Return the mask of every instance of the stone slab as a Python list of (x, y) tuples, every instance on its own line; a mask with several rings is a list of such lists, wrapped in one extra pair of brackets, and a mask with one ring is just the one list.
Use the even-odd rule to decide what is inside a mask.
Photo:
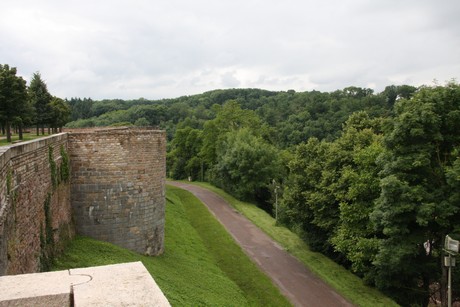
[(168, 301), (154, 280), (141, 262), (132, 262), (134, 263), (117, 264), (98, 267), (75, 269), (69, 270), (72, 276), (80, 275), (92, 277), (91, 281), (73, 287), (74, 293), (74, 307), (87, 306), (170, 306)]
[(141, 262), (128, 263), (53, 272), (4, 276), (0, 277), (0, 307), (13, 306), (44, 306), (49, 307), (74, 306), (78, 307), (95, 306), (170, 306), (169, 302)]
[(72, 285), (89, 281), (88, 276), (71, 276), (68, 271), (14, 275), (0, 277), (0, 306), (52, 306), (70, 306), (71, 298), (71, 289)]

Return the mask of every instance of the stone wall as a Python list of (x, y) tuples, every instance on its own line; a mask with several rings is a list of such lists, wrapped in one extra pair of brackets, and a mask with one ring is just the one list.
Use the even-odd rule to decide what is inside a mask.
[(76, 223), (77, 233), (110, 242), (143, 254), (156, 255), (163, 252), (165, 212), (165, 172), (166, 136), (164, 131), (142, 128), (115, 128), (113, 129), (93, 129), (77, 130), (15, 145), (0, 147), (0, 275), (28, 273), (46, 270), (50, 259), (62, 250), (66, 242), (74, 236)]
[(73, 236), (74, 230), (72, 219), (70, 201), (70, 181), (62, 175), (69, 171), (62, 162), (65, 158), (61, 154), (61, 149), (66, 155), (67, 149), (67, 133), (53, 136), (34, 141), (26, 142), (11, 146), (0, 147), (0, 275), (36, 272), (45, 266), (52, 255), (62, 249), (65, 242)]
[(71, 201), (75, 216), (77, 233), (113, 243), (143, 254), (154, 255), (162, 253), (164, 236), (165, 192), (165, 172), (166, 136), (164, 131), (142, 128), (113, 128), (111, 129), (80, 129), (69, 130), (69, 149), (71, 165)]

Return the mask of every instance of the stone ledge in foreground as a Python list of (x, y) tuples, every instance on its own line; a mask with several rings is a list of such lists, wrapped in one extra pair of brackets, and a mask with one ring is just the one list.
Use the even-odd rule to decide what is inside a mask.
[(62, 306), (170, 306), (169, 302), (141, 262), (128, 263), (68, 270), (63, 271), (7, 276), (0, 277), (0, 307), (9, 306), (45, 306), (49, 307)]

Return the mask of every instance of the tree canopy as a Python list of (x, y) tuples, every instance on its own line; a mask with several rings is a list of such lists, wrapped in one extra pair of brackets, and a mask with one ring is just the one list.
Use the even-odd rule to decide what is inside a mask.
[(57, 97), (53, 97), (48, 91), (46, 84), (42, 79), (40, 73), (34, 73), (29, 87), (23, 78), (17, 75), (17, 69), (9, 66), (0, 64), (0, 123), (2, 128), (2, 132), (6, 130), (7, 141), (11, 143), (11, 127), (14, 126), (18, 131), (19, 139), (23, 139), (22, 133), (23, 127), (35, 124), (37, 128), (37, 136), (40, 128), (43, 135), (45, 126), (51, 128), (55, 131), (59, 128), (63, 127), (70, 119), (71, 109), (67, 102)]
[[(446, 284), (446, 269), (442, 265), (443, 241), (446, 234), (460, 237), (460, 227), (457, 222), (460, 212), (460, 126), (460, 92), (458, 83), (450, 82), (444, 86), (416, 87), (405, 85), (389, 85), (381, 93), (353, 86), (327, 93), (316, 91), (301, 92), (289, 91), (274, 92), (255, 89), (216, 90), (197, 95), (161, 100), (96, 100), (73, 98), (69, 101), (73, 120), (68, 127), (116, 125), (122, 124), (153, 125), (166, 130), (168, 138), (167, 176), (177, 179), (206, 180), (223, 188), (238, 198), (252, 200), (268, 212), (273, 213), (273, 180), (280, 185), (280, 221), (300, 234), (311, 248), (327, 255), (404, 305), (427, 305), (431, 297), (445, 302)], [(454, 293), (460, 293), (460, 287), (454, 286)]]
[(27, 99), (26, 82), (22, 77), (16, 76), (17, 72), (16, 68), (11, 68), (6, 64), (4, 65), (0, 65), (0, 121), (4, 124), (6, 129), (7, 141), (11, 143), (11, 124), (16, 123), (22, 126), (23, 120), (27, 120), (27, 115), (31, 113)]

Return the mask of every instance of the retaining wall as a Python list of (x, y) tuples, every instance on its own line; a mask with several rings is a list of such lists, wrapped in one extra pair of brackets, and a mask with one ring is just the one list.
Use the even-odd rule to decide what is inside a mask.
[(69, 170), (62, 165), (63, 158), (61, 154), (61, 147), (67, 153), (67, 134), (60, 134), (10, 146), (0, 147), (0, 275), (28, 273), (35, 272), (45, 268), (51, 256), (60, 251), (66, 241), (73, 237), (74, 231), (72, 220), (70, 201), (70, 181), (62, 177), (62, 173)]

